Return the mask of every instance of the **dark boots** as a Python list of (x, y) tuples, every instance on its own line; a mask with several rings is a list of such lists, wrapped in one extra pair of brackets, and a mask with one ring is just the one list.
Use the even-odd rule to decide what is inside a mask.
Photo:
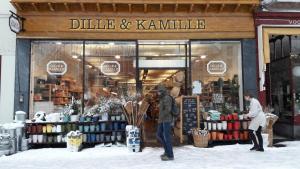
[[(250, 151), (253, 151), (254, 150), (263, 152), (264, 151), (263, 144), (263, 139), (261, 133), (262, 128), (261, 125), (255, 133), (256, 133), (256, 137), (253, 130), (250, 130), (250, 135), (249, 133), (250, 138), (254, 145), (255, 146), (251, 148)], [(258, 139), (258, 144), (257, 142)], [(257, 140), (256, 138), (257, 136)]]

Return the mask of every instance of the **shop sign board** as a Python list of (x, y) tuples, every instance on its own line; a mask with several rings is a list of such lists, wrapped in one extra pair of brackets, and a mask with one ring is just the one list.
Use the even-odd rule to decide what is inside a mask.
[(225, 62), (223, 61), (209, 61), (209, 63), (207, 65), (207, 72), (210, 74), (219, 75), (224, 74), (227, 70), (227, 66)]
[(87, 30), (91, 31), (92, 30), (103, 31), (112, 30), (131, 31), (135, 30), (136, 31), (164, 31), (175, 30), (180, 31), (178, 30), (190, 31), (201, 30), (205, 29), (205, 19), (191, 18), (186, 19), (170, 18), (159, 19), (149, 18), (138, 18), (134, 19), (130, 18), (94, 18), (70, 18), (69, 21), (70, 24), (69, 29), (72, 30)]
[(11, 31), (15, 33), (19, 33), (19, 32), (23, 31), (23, 18), (19, 17), (19, 16), (11, 11), (10, 10), (11, 14), (9, 18), (9, 26)]
[(193, 128), (199, 128), (200, 126), (200, 112), (199, 105), (200, 103), (199, 96), (182, 96), (181, 99), (180, 105), (181, 109), (180, 114), (180, 137), (180, 142), (183, 143), (183, 135), (188, 135), (188, 132)]
[(67, 65), (64, 61), (60, 61), (57, 60), (53, 61), (49, 61), (47, 65), (47, 71), (49, 75), (64, 75), (67, 71)]
[(100, 68), (101, 72), (105, 75), (118, 75), (121, 69), (119, 62), (115, 61), (105, 61), (101, 64)]

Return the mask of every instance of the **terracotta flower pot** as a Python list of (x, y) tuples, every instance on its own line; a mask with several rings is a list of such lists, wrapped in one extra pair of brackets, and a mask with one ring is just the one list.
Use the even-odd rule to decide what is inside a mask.
[(232, 120), (233, 119), (232, 114), (228, 114), (227, 116), (227, 120)]
[(212, 140), (216, 140), (217, 138), (217, 132), (211, 132), (211, 136)]
[(228, 135), (226, 134), (224, 134), (224, 140), (228, 140)]
[(225, 116), (223, 115), (221, 115), (220, 118), (220, 120), (223, 120), (221, 121), (225, 120)]
[(227, 125), (227, 130), (232, 130), (233, 124), (230, 122), (228, 122)]
[(227, 121), (228, 120), (228, 116), (226, 115), (224, 115), (224, 120)]
[(244, 135), (244, 133), (242, 132), (240, 132), (240, 140), (245, 140)]
[(232, 116), (233, 120), (238, 120), (239, 118), (237, 113), (233, 113)]
[(224, 133), (220, 132), (218, 132), (218, 140), (222, 140), (221, 141), (224, 139)]
[(240, 128), (240, 121), (235, 121), (234, 124), (234, 130), (239, 130)]
[(228, 134), (227, 136), (228, 140), (232, 140), (233, 139), (233, 135), (232, 134)]
[(233, 134), (233, 138), (236, 140), (240, 139), (239, 138), (239, 132), (238, 131), (234, 131)]
[(249, 132), (248, 131), (244, 131), (244, 138), (245, 140), (249, 140)]

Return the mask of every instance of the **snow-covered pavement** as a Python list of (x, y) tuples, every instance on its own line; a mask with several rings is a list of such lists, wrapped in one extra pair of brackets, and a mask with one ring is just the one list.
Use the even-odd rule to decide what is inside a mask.
[(137, 153), (128, 152), (127, 147), (100, 147), (85, 149), (80, 152), (70, 152), (66, 149), (62, 148), (52, 148), (30, 150), (13, 155), (0, 157), (0, 169), (165, 169), (223, 169), (300, 169), (300, 141), (296, 141), (292, 142), (283, 142), (287, 147), (275, 148), (265, 148), (265, 152), (250, 152), (251, 145), (241, 145), (239, 144), (223, 146), (216, 146), (212, 148), (198, 148), (191, 146), (176, 147), (174, 150), (176, 160), (164, 162), (160, 160), (159, 156), (162, 152), (162, 148), (147, 148), (143, 149), (143, 152)]

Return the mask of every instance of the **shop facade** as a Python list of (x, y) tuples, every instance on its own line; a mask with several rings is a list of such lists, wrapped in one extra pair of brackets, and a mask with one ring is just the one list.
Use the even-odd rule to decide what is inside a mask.
[[(28, 118), (32, 118), (36, 112), (41, 111), (48, 113), (59, 112), (67, 104), (74, 99), (79, 101), (78, 112), (83, 113), (89, 113), (102, 99), (108, 95), (146, 98), (154, 95), (155, 87), (162, 82), (171, 89), (174, 97), (186, 95), (199, 95), (204, 112), (210, 109), (222, 109), (225, 105), (232, 110), (244, 110), (243, 91), (250, 91), (257, 96), (257, 65), (255, 31), (253, 16), (254, 9), (259, 5), (259, 1), (254, 0), (250, 1), (193, 1), (136, 1), (132, 2), (116, 1), (78, 1), (66, 0), (57, 2), (13, 0), (11, 2), (17, 10), (18, 15), (24, 18), (24, 31), (17, 35), (16, 59), (15, 110), (22, 110), (28, 113)], [(149, 112), (148, 117), (157, 116)], [(21, 95), (24, 99), (21, 103), (19, 99)], [(156, 111), (154, 106), (150, 110)]]
[[(260, 94), (263, 96), (264, 104), (273, 107), (275, 114), (279, 116), (279, 120), (275, 123), (274, 132), (280, 136), (286, 137), (294, 139), (299, 139), (299, 55), (299, 19), (300, 15), (296, 12), (288, 12), (290, 11), (282, 12), (275, 6), (280, 4), (275, 3), (274, 5), (273, 11), (262, 11), (255, 14), (255, 25), (257, 26), (258, 38), (259, 64), (260, 88)], [(293, 3), (287, 3), (292, 6), (293, 6)]]

